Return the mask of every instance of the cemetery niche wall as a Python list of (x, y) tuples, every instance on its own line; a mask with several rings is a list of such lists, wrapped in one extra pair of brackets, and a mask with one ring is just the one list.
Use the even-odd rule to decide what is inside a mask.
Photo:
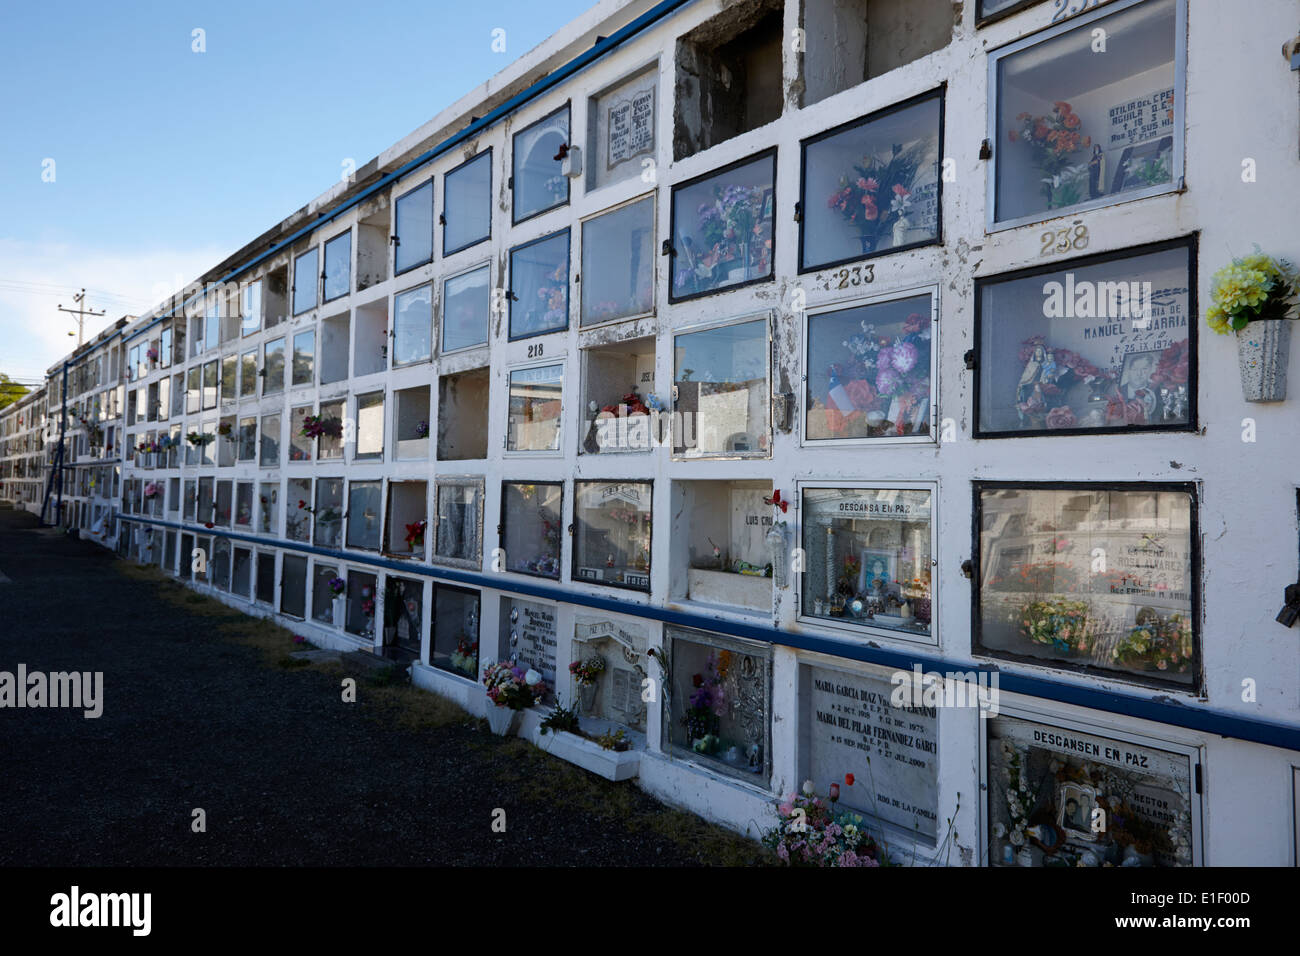
[(990, 865), (1053, 866), (1191, 866), (1195, 860), (1199, 825), (1199, 801), (1194, 792), (1191, 755), (1116, 736), (1003, 715), (987, 720), (988, 845)]

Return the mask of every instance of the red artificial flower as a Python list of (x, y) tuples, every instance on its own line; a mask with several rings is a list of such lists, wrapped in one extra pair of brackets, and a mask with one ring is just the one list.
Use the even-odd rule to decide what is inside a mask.
[(301, 509), (305, 507), (306, 506), (306, 502), (305, 501), (300, 499), (298, 502), (298, 508)]
[(702, 675), (697, 673), (698, 674), (693, 675), (692, 680), (693, 686), (697, 688), (701, 687), (703, 684), (703, 679)]
[(213, 522), (208, 521), (210, 522), (206, 522), (205, 521), (204, 526), (209, 529), (215, 528)]
[(870, 410), (877, 396), (876, 392), (870, 383), (862, 379), (854, 379), (845, 384), (845, 389), (850, 399), (857, 410), (864, 411)]
[(783, 513), (787, 511), (789, 502), (782, 500), (780, 490), (776, 489), (771, 497), (764, 498), (764, 503), (780, 508)]
[(845, 778), (845, 784), (848, 786), (853, 786), (855, 781), (854, 773), (846, 773)]
[(839, 783), (831, 783), (829, 787), (829, 797), (832, 802), (834, 802), (838, 800), (840, 793)]

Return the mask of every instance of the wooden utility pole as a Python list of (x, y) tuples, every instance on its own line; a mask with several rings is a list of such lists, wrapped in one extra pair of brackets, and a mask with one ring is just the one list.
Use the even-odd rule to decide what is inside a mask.
[[(63, 311), (77, 316), (78, 328), (78, 349), (82, 346), (84, 339), (84, 324), (86, 317), (101, 317), (105, 315), (105, 309), (97, 312), (85, 308), (86, 291), (83, 287), (78, 295), (74, 296), (74, 301), (78, 307), (74, 309), (64, 308), (60, 303), (58, 307), (59, 311)], [(69, 331), (69, 335), (74, 334)]]

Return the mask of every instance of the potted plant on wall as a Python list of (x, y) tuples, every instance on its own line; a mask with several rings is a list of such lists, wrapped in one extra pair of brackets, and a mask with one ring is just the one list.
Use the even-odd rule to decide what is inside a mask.
[(1211, 304), (1206, 314), (1207, 324), (1218, 334), (1236, 333), (1239, 365), (1244, 400), (1251, 402), (1283, 401), (1286, 394), (1286, 378), (1291, 331), (1289, 321), (1300, 318), (1300, 276), (1290, 262), (1264, 255), (1256, 244), (1255, 254), (1235, 259), (1213, 275), (1211, 287)]
[(487, 695), (492, 706), (488, 708), (488, 719), (492, 732), (500, 737), (508, 734), (518, 712), (540, 701), (546, 692), (546, 686), (538, 672), (531, 669), (525, 671), (513, 660), (496, 662), (485, 670), (482, 679)]

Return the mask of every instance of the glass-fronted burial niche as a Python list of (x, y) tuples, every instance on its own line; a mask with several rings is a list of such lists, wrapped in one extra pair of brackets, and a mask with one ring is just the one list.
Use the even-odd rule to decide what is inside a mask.
[(906, 635), (927, 636), (931, 635), (932, 597), (932, 492), (926, 489), (872, 488), (804, 488), (802, 529), (806, 568), (802, 578), (801, 615), (841, 624), (890, 629)]
[(1191, 287), (1193, 244), (1181, 242), (1160, 250), (1119, 257), (1080, 260), (1058, 269), (977, 281), (979, 317), (978, 406), (977, 435), (986, 436), (1112, 428), (1186, 428), (1194, 424), (1196, 358), (1190, 320), (1195, 310)]
[(644, 626), (634, 622), (578, 615), (575, 620), (571, 660), (580, 666), (571, 670), (572, 700), (577, 702), (582, 718), (605, 722), (643, 735), (646, 731), (647, 707), (642, 697), (643, 688), (648, 687), (647, 637)]
[(398, 294), (394, 298), (394, 347), (393, 364), (400, 365), (429, 360), (431, 353), (432, 307), (432, 284), (426, 284)]
[(480, 601), (479, 591), (435, 583), (433, 591), (432, 637), (429, 655), (429, 664), (472, 680), (478, 678)]
[(811, 315), (808, 319), (808, 342), (805, 441), (869, 439), (930, 438), (932, 425), (933, 321), (934, 297), (929, 293)]
[(913, 103), (878, 114), (806, 141), (803, 146), (803, 180), (800, 271), (808, 271), (938, 240), (939, 228), (942, 92), (934, 92)]
[(569, 319), (568, 291), (569, 287), (569, 233), (568, 229), (510, 250), (509, 330), (512, 339), (541, 334), (567, 328)]
[(1073, 487), (1067, 488), (978, 486), (976, 492), (979, 568), (976, 647), (991, 655), (1049, 660), (1186, 685), (1196, 682), (1200, 635), (1192, 592), (1197, 556), (1192, 531), (1194, 505), (1192, 489), (1181, 485), (1138, 489)]
[(772, 276), (775, 153), (770, 153), (674, 188), (672, 198), (672, 281), (670, 300), (676, 301)]
[(398, 649), (406, 655), (418, 656), (421, 649), (423, 626), (423, 599), (424, 583), (420, 580), (391, 576), (385, 576), (383, 613), (384, 617), (383, 643), (386, 647)]
[(568, 105), (515, 134), (513, 141), (513, 219), (516, 223), (559, 205), (567, 203), (569, 199), (569, 181), (562, 171), (562, 163), (569, 141), (569, 112)]
[(585, 221), (582, 225), (581, 324), (588, 325), (647, 313), (653, 310), (655, 253), (654, 246), (654, 198), (648, 197)]
[(481, 267), (459, 275), (447, 278), (444, 282), (441, 352), (445, 353), (487, 343), (491, 292), (489, 277), (490, 266), (486, 264)]
[(938, 836), (937, 792), (938, 734), (937, 709), (933, 706), (894, 707), (891, 699), (897, 685), (886, 675), (860, 674), (804, 665), (799, 668), (799, 701), (804, 702), (799, 731), (800, 779), (810, 779), (821, 793), (832, 783), (840, 784), (840, 806), (861, 814), (870, 822), (889, 823), (932, 843)]
[(541, 703), (551, 704), (555, 702), (557, 633), (556, 605), (507, 599), (502, 599), (500, 616), (503, 645), (507, 648), (506, 656), (516, 661), (521, 670), (533, 669), (541, 674), (547, 689)]
[(561, 426), (561, 401), (563, 386), (563, 365), (552, 365), (510, 371), (507, 440), (507, 451), (553, 451), (559, 449)]
[(765, 788), (770, 781), (771, 647), (692, 629), (667, 627), (664, 634), (669, 648), (670, 689), (665, 699), (666, 737), (671, 748), (691, 755), (724, 772), (747, 779)]
[(768, 319), (761, 319), (676, 335), (674, 345), (674, 455), (681, 457), (766, 457), (769, 444)]
[[(1098, 18), (1090, 18), (1071, 29), (996, 57), (992, 62), (996, 92), (996, 139), (993, 151), (996, 190), (995, 221), (1001, 223), (1030, 220), (1088, 205), (1095, 206), (1175, 188), (1181, 177), (1180, 129), (1182, 82), (1175, 69), (1177, 0), (1147, 0)], [(1105, 31), (1107, 53), (1096, 53), (1098, 29)]]
[(477, 568), (480, 563), (483, 502), (483, 484), (481, 480), (439, 480), (436, 489), (436, 526), (434, 538), (434, 557), (437, 562)]
[(988, 719), (988, 753), (989, 863), (993, 865), (1050, 866), (1191, 866), (1194, 861), (1193, 799), (1189, 756), (1122, 739), (1110, 738), (1064, 726), (1055, 726), (1007, 716)]
[(652, 483), (633, 482), (575, 481), (574, 579), (614, 585), (646, 591), (650, 589), (652, 502)]
[(491, 150), (489, 149), (447, 173), (444, 179), (444, 208), (443, 255), (447, 256), (489, 238), (491, 222)]
[(394, 273), (398, 274), (431, 261), (433, 254), (433, 224), (434, 190), (433, 181), (431, 180), (399, 197), (395, 203), (394, 223), (396, 238), (394, 257)]
[(560, 575), (562, 488), (561, 483), (508, 483), (503, 483), (503, 534), (507, 568), (512, 571), (557, 579)]

